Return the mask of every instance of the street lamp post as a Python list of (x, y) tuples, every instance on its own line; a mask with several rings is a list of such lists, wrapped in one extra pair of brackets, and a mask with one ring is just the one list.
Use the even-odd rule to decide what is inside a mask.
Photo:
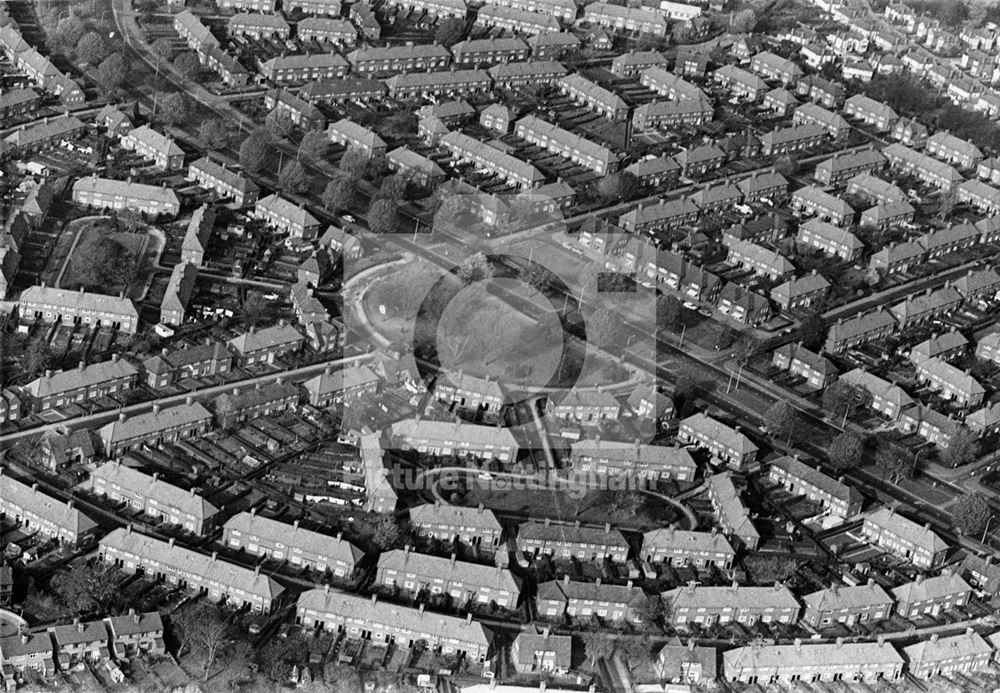
[(991, 523), (995, 516), (991, 514), (987, 521), (986, 525), (984, 529), (982, 538), (981, 543), (985, 544), (988, 531)]

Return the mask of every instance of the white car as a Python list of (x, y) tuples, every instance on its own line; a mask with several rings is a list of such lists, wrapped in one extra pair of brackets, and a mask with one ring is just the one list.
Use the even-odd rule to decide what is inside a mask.
[(341, 216), (342, 221), (346, 222), (347, 223), (352, 223), (356, 222), (356, 218), (352, 215), (348, 214), (345, 214)]

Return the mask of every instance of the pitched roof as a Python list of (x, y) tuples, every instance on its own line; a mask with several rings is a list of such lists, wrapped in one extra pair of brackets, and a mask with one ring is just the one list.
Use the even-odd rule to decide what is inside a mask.
[(582, 456), (588, 456), (598, 459), (631, 463), (635, 462), (640, 467), (651, 470), (669, 467), (686, 467), (694, 470), (697, 466), (687, 449), (676, 446), (649, 445), (619, 441), (592, 439), (584, 439), (572, 444), (571, 451), (571, 459), (575, 460)]
[(103, 361), (87, 365), (81, 362), (79, 367), (41, 376), (27, 384), (24, 389), (34, 397), (39, 399), (115, 380), (134, 377), (138, 375), (138, 370), (130, 363), (115, 356), (112, 360)]
[(972, 592), (972, 589), (964, 579), (955, 573), (944, 573), (938, 576), (932, 577), (919, 576), (916, 580), (891, 589), (896, 602), (911, 604), (919, 602), (941, 598), (960, 593)]
[(408, 548), (385, 551), (378, 558), (377, 569), (380, 573), (384, 570), (391, 570), (407, 575), (411, 574), (429, 578), (463, 582), (466, 586), (473, 585), (494, 590), (505, 590), (515, 595), (519, 593), (521, 580), (504, 567), (456, 560), (454, 556), (450, 558), (434, 556), (416, 552)]
[(40, 491), (36, 485), (27, 485), (0, 471), (0, 496), (6, 504), (18, 506), (35, 514), (59, 528), (64, 529), (78, 536), (96, 529), (99, 525), (70, 503), (60, 501)]
[(225, 522), (224, 529), (240, 531), (245, 536), (286, 545), (288, 556), (301, 552), (320, 556), (331, 562), (338, 561), (353, 565), (357, 563), (364, 554), (358, 547), (338, 536), (331, 536), (300, 527), (298, 523), (290, 524), (265, 517), (252, 512), (240, 512)]
[(181, 512), (203, 519), (210, 518), (219, 511), (217, 507), (196, 493), (194, 487), (185, 488), (171, 484), (161, 479), (156, 475), (149, 475), (139, 470), (116, 461), (107, 461), (91, 473), (91, 485), (97, 479), (103, 479), (107, 486), (132, 491), (177, 509)]
[(615, 164), (620, 157), (609, 149), (605, 147), (569, 131), (547, 122), (533, 115), (527, 115), (517, 121), (517, 126), (523, 126), (544, 137), (548, 137), (550, 141), (555, 141), (570, 148), (584, 156), (588, 156), (609, 164)]
[(914, 402), (911, 397), (901, 388), (897, 385), (868, 372), (862, 368), (857, 368), (840, 376), (840, 381), (865, 388), (869, 392), (876, 397), (895, 403), (899, 411)]
[(257, 200), (255, 210), (264, 210), (290, 220), (294, 223), (306, 227), (319, 225), (319, 221), (302, 206), (284, 198), (276, 193)]
[(657, 529), (645, 532), (643, 536), (642, 549), (645, 555), (654, 549), (690, 551), (697, 553), (719, 553), (734, 554), (735, 550), (723, 534), (715, 532), (705, 532), (682, 530), (672, 527)]
[(671, 603), (674, 610), (682, 608), (694, 609), (703, 608), (714, 610), (728, 608), (736, 609), (747, 608), (800, 608), (799, 602), (789, 588), (779, 582), (771, 586), (748, 586), (744, 585), (718, 586), (689, 585), (675, 588), (662, 594), (663, 598)]
[(835, 643), (778, 645), (753, 645), (736, 648), (723, 653), (723, 665), (725, 672), (737, 675), (742, 669), (771, 672), (790, 671), (825, 671), (829, 668), (862, 666), (860, 664), (900, 667), (905, 663), (902, 657), (890, 643), (852, 643), (839, 642)]
[(904, 653), (909, 663), (911, 670), (925, 663), (951, 662), (963, 658), (981, 655), (989, 656), (993, 651), (991, 645), (973, 629), (969, 628), (966, 633), (950, 636), (939, 637), (935, 633), (928, 638), (903, 648)]
[(734, 450), (743, 455), (757, 451), (758, 447), (745, 435), (704, 413), (699, 412), (686, 418), (681, 421), (681, 426), (688, 426), (706, 437)]
[[(948, 544), (928, 526), (919, 524), (901, 515), (889, 507), (882, 507), (867, 514), (865, 518), (865, 522), (889, 531), (914, 545), (928, 550), (931, 554), (935, 554), (948, 548)], [(904, 588), (894, 588), (894, 593)], [(918, 583), (908, 583), (914, 586)]]
[(203, 157), (191, 163), (189, 168), (202, 171), (214, 178), (218, 179), (235, 189), (245, 193), (258, 192), (259, 188), (249, 179), (219, 163), (207, 157)]
[[(265, 573), (217, 558), (213, 555), (205, 555), (179, 545), (168, 543), (126, 528), (117, 528), (100, 540), (100, 544), (143, 559), (157, 561), (159, 565), (181, 572), (198, 576), (207, 584), (215, 585), (224, 591), (238, 589), (249, 595), (257, 596), (267, 601), (274, 601), (285, 589)], [(118, 636), (119, 622), (112, 618), (112, 626)]]
[(793, 457), (784, 456), (771, 463), (773, 467), (783, 469), (788, 475), (806, 482), (835, 498), (843, 501), (849, 505), (862, 502), (863, 497), (859, 491), (852, 486), (825, 474), (819, 470), (808, 465)]
[(829, 328), (828, 339), (835, 343), (844, 340), (849, 340), (882, 329), (893, 326), (897, 324), (890, 311), (882, 310), (875, 310), (862, 315), (855, 316), (843, 321), (839, 320)]
[(877, 583), (872, 580), (866, 584), (854, 586), (835, 585), (828, 588), (805, 595), (802, 599), (805, 606), (818, 612), (861, 609), (869, 606), (894, 603), (892, 597)]
[(406, 419), (393, 423), (390, 427), (391, 435), (417, 439), (424, 438), (432, 440), (452, 441), (459, 448), (463, 442), (491, 445), (498, 447), (517, 447), (518, 444), (510, 429), (456, 422), (434, 421), (421, 418), (419, 419)]
[(170, 188), (98, 177), (95, 175), (78, 179), (73, 186), (74, 194), (86, 192), (107, 197), (124, 197), (128, 199), (156, 202), (164, 207), (179, 209), (179, 200), (174, 190)]
[(205, 407), (197, 402), (190, 404), (181, 404), (135, 415), (124, 420), (117, 420), (107, 424), (99, 429), (99, 435), (106, 446), (113, 443), (138, 438), (151, 438), (162, 430), (194, 424), (198, 422), (211, 420), (211, 415)]
[(418, 527), (426, 527), (438, 525), (454, 526), (456, 528), (488, 530), (499, 533), (502, 528), (500, 521), (492, 510), (481, 507), (475, 508), (453, 505), (446, 503), (426, 503), (409, 508), (410, 523)]
[(484, 649), (490, 646), (491, 637), (480, 622), (399, 605), (371, 598), (320, 588), (304, 591), (297, 600), (298, 609), (312, 610), (321, 616), (329, 614), (360, 623), (370, 623), (380, 626), (391, 626), (414, 634), (418, 638), (456, 642), (474, 643)]
[(261, 350), (301, 343), (304, 339), (299, 331), (291, 325), (278, 323), (279, 324), (257, 330), (251, 330), (230, 339), (228, 343), (237, 353), (246, 354)]
[(304, 384), (305, 389), (312, 394), (325, 394), (333, 392), (341, 392), (348, 389), (361, 386), (373, 382), (378, 382), (379, 378), (367, 366), (362, 364), (319, 374), (308, 380)]

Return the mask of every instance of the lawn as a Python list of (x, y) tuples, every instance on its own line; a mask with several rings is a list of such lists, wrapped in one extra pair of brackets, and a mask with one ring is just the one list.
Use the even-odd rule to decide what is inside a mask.
[(528, 301), (536, 308), (535, 319), (530, 318), (480, 286), (462, 289), (444, 309), (438, 328), (439, 359), (446, 368), (484, 375), (507, 381), (516, 380), (543, 387), (555, 372), (564, 345), (558, 317), (544, 297), (538, 292), (517, 280), (495, 279), (493, 283)]
[(84, 280), (86, 268), (84, 259), (76, 252), (86, 244), (104, 235), (122, 244), (130, 256), (131, 270), (128, 274), (138, 274), (136, 270), (150, 258), (144, 258), (149, 238), (146, 234), (136, 234), (111, 231), (111, 223), (108, 219), (86, 221), (86, 225), (79, 232), (79, 237), (73, 251), (67, 259), (60, 282), (60, 288), (76, 290), (81, 287), (110, 295), (117, 295), (123, 292), (131, 294), (134, 288), (121, 281), (98, 287), (87, 287)]

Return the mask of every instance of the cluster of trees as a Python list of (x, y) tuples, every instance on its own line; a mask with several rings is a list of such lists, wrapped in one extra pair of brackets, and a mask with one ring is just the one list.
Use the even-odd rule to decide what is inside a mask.
[(919, 15), (926, 14), (940, 21), (948, 27), (958, 27), (969, 18), (970, 9), (964, 0), (911, 0), (906, 3)]
[(108, 235), (88, 235), (75, 249), (72, 262), (76, 279), (84, 288), (93, 288), (124, 285), (128, 283), (133, 266), (133, 257), (123, 243)]
[(864, 88), (867, 95), (888, 105), (901, 115), (916, 117), (933, 129), (946, 129), (956, 136), (970, 141), (982, 148), (997, 149), (1000, 145), (1000, 127), (984, 115), (970, 111), (955, 105), (942, 96), (940, 90), (930, 89), (918, 79), (904, 74), (894, 75), (878, 75)]
[(634, 199), (638, 196), (641, 187), (638, 179), (633, 173), (622, 171), (604, 176), (597, 184), (597, 192), (603, 201), (607, 203), (618, 201), (626, 201)]

